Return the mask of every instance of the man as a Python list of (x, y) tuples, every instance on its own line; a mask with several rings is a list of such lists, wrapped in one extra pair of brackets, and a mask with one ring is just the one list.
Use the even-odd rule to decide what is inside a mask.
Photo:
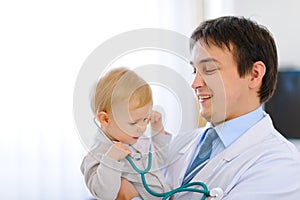
[[(248, 19), (241, 17), (228, 16), (205, 21), (192, 33), (191, 40), (192, 64), (195, 75), (192, 85), (198, 98), (200, 106), (200, 114), (209, 122), (207, 127), (198, 129), (192, 132), (179, 134), (170, 146), (168, 166), (165, 174), (167, 181), (173, 189), (190, 182), (201, 181), (207, 185), (209, 190), (218, 187), (224, 191), (224, 200), (252, 200), (256, 199), (273, 200), (300, 200), (300, 152), (276, 130), (269, 115), (263, 111), (262, 105), (272, 97), (276, 85), (278, 62), (276, 46), (272, 36), (266, 28)], [(199, 200), (202, 196), (196, 193), (188, 192), (174, 194), (173, 200), (195, 199)], [(124, 184), (124, 188), (128, 187), (133, 191), (130, 187)], [(124, 194), (121, 189), (119, 195)]]
[[(175, 188), (185, 183), (197, 181), (205, 182), (209, 189), (220, 187), (224, 192), (224, 200), (250, 200), (257, 199), (272, 200), (283, 199), (296, 200), (300, 199), (300, 156), (295, 147), (284, 138), (274, 128), (270, 116), (262, 110), (262, 104), (272, 96), (276, 85), (278, 60), (275, 42), (267, 29), (248, 19), (228, 16), (205, 21), (194, 31), (191, 37), (193, 41), (191, 45), (192, 53), (192, 59), (191, 63), (194, 69), (195, 76), (192, 85), (198, 98), (200, 106), (200, 114), (209, 122), (208, 126), (213, 127), (216, 132), (209, 151), (209, 159), (197, 164), (196, 167), (201, 165), (205, 166), (198, 170), (194, 168), (190, 169), (197, 158), (206, 136), (209, 134), (206, 128), (179, 135), (171, 146), (169, 160), (170, 164), (166, 171), (166, 176), (171, 187)], [(199, 194), (188, 192), (174, 195), (173, 199), (200, 199)], [(197, 170), (195, 174), (188, 174), (194, 169)]]

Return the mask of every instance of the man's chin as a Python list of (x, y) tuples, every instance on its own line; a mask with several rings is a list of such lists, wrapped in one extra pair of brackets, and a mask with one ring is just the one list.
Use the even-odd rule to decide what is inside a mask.
[(206, 110), (202, 110), (201, 108), (200, 113), (201, 117), (205, 119), (206, 121), (211, 122), (212, 120), (211, 113)]

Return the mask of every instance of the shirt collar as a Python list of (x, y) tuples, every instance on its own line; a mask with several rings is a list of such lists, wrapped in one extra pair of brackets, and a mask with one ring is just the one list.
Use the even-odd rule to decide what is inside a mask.
[(217, 132), (219, 137), (226, 148), (234, 142), (250, 128), (259, 121), (265, 116), (265, 114), (261, 106), (260, 107), (253, 111), (249, 113), (236, 118), (225, 122), (218, 125), (215, 128)]

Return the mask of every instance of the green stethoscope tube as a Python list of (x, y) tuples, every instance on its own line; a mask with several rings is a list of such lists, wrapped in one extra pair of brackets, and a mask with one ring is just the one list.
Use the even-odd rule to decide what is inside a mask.
[[(205, 184), (201, 182), (194, 182), (188, 183), (177, 188), (168, 192), (162, 193), (158, 193), (151, 190), (148, 185), (145, 178), (145, 174), (149, 172), (152, 166), (152, 154), (153, 153), (149, 152), (148, 159), (148, 165), (146, 169), (142, 170), (137, 167), (134, 163), (132, 159), (128, 155), (126, 158), (131, 165), (135, 171), (141, 175), (142, 182), (147, 192), (154, 196), (159, 197), (163, 197), (162, 200), (166, 200), (170, 197), (176, 193), (185, 192), (187, 191), (190, 192), (202, 193), (203, 195), (201, 199), (202, 200), (206, 200), (206, 198), (210, 196), (210, 192)], [(200, 186), (204, 189), (203, 190), (195, 188), (189, 188), (192, 186), (196, 186), (196, 185)]]

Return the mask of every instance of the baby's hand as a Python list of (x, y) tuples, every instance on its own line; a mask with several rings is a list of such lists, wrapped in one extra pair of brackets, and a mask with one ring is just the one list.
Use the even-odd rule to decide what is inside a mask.
[(109, 149), (106, 154), (108, 156), (118, 161), (125, 159), (125, 157), (129, 154), (131, 154), (131, 152), (127, 146), (120, 142), (117, 142), (113, 144)]
[(162, 117), (160, 113), (156, 111), (152, 111), (151, 115), (150, 116), (150, 120), (152, 129), (156, 132), (161, 133), (165, 133), (164, 127), (162, 121)]

